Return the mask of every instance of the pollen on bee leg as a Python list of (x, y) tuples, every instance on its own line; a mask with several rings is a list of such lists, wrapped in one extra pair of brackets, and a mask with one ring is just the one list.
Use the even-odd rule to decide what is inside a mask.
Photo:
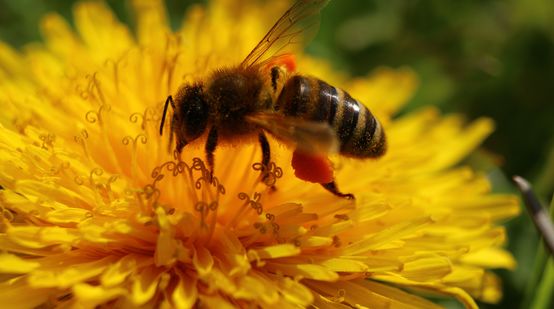
[(334, 177), (333, 168), (329, 159), (325, 156), (308, 154), (297, 150), (294, 151), (291, 163), (293, 168), (295, 171), (295, 176), (302, 180), (315, 183), (329, 183), (333, 181)]

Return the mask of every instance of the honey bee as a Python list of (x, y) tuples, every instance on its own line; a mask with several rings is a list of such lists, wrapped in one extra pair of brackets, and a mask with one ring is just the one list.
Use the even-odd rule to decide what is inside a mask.
[(285, 48), (297, 43), (300, 38), (305, 38), (317, 31), (320, 10), (326, 6), (329, 0), (297, 0), (283, 15), (248, 55), (238, 66), (214, 70), (207, 79), (181, 86), (174, 98), (169, 94), (164, 106), (160, 129), (162, 136), (168, 105), (174, 109), (170, 123), (171, 139), (176, 138), (175, 151), (180, 154), (186, 145), (207, 134), (205, 148), (207, 164), (212, 173), (214, 168), (214, 151), (220, 141), (235, 143), (247, 137), (257, 137), (262, 150), (262, 164), (266, 169), (270, 163), (270, 147), (266, 132), (294, 148), (292, 163), (297, 178), (320, 184), (327, 190), (338, 196), (353, 199), (354, 195), (340, 192), (335, 182), (331, 165), (326, 155), (334, 153), (353, 158), (375, 158), (383, 155), (386, 149), (386, 138), (381, 124), (365, 106), (344, 91), (317, 78), (295, 73), (294, 55), (282, 52)]

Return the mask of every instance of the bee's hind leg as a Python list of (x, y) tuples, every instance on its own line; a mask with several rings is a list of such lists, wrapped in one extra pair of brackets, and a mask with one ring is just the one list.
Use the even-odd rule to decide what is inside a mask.
[[(262, 181), (265, 183), (270, 174), (268, 174), (271, 155), (270, 154), (270, 146), (266, 136), (264, 132), (260, 132), (259, 135), (259, 140), (262, 151), (262, 162), (261, 162), (263, 167), (261, 173), (262, 171)], [(276, 189), (274, 183), (272, 186), (271, 184), (271, 189), (274, 190)]]
[(319, 183), (327, 190), (337, 196), (351, 200), (355, 199), (354, 195), (340, 192), (337, 185), (333, 174), (334, 171), (331, 162), (326, 155), (310, 154), (297, 149), (293, 153), (291, 164), (295, 172), (295, 176), (299, 179), (313, 183)]
[(328, 183), (322, 183), (321, 185), (327, 190), (337, 196), (351, 200), (354, 200), (355, 198), (356, 197), (352, 194), (348, 193), (344, 193), (340, 192), (335, 181), (334, 180)]

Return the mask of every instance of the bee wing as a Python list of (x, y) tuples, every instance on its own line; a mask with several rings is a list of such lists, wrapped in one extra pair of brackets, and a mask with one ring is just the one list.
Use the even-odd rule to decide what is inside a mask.
[(319, 27), (319, 14), (322, 8), (325, 7), (330, 0), (297, 0), (281, 17), (244, 60), (241, 65), (245, 67), (252, 66), (266, 60), (279, 53), (284, 53), (286, 47), (297, 44), (301, 44), (310, 40), (316, 34)]
[(247, 121), (258, 125), (273, 135), (280, 140), (288, 144), (292, 144), (297, 151), (308, 154), (333, 154), (338, 152), (339, 148), (339, 144), (337, 136), (335, 132), (329, 124), (320, 122), (306, 120), (294, 117), (289, 117), (275, 113), (258, 113), (246, 117)]

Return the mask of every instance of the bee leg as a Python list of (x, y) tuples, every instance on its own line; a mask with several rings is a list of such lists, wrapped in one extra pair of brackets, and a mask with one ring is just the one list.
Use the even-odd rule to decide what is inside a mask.
[(178, 140), (177, 138), (176, 149), (175, 149), (179, 158), (181, 154), (183, 149), (187, 144), (187, 142), (180, 138)]
[[(173, 133), (177, 131), (175, 131), (175, 117), (171, 117), (170, 128), (170, 132), (169, 137), (170, 135), (168, 146), (168, 152), (171, 153), (176, 133)], [(180, 155), (184, 146), (184, 145), (181, 144), (185, 143), (186, 146), (186, 142), (183, 139), (178, 137), (177, 140), (176, 147), (174, 151), (174, 156), (177, 157), (177, 155)]]
[(354, 195), (349, 193), (347, 194), (340, 192), (335, 181), (334, 180), (332, 181), (333, 182), (325, 183), (320, 184), (327, 190), (337, 196), (345, 198), (350, 200), (354, 200), (355, 198), (355, 196)]
[[(259, 140), (262, 151), (262, 162), (261, 162), (263, 167), (262, 170), (262, 181), (265, 183), (267, 180), (269, 175), (270, 153), (270, 146), (266, 136), (264, 132), (260, 132), (262, 133), (259, 133)], [(271, 184), (271, 189), (275, 190), (275, 185)]]
[(208, 166), (209, 170), (213, 177), (214, 165), (214, 152), (216, 148), (217, 144), (218, 136), (217, 130), (215, 127), (211, 127), (208, 136), (205, 146), (206, 156)]

